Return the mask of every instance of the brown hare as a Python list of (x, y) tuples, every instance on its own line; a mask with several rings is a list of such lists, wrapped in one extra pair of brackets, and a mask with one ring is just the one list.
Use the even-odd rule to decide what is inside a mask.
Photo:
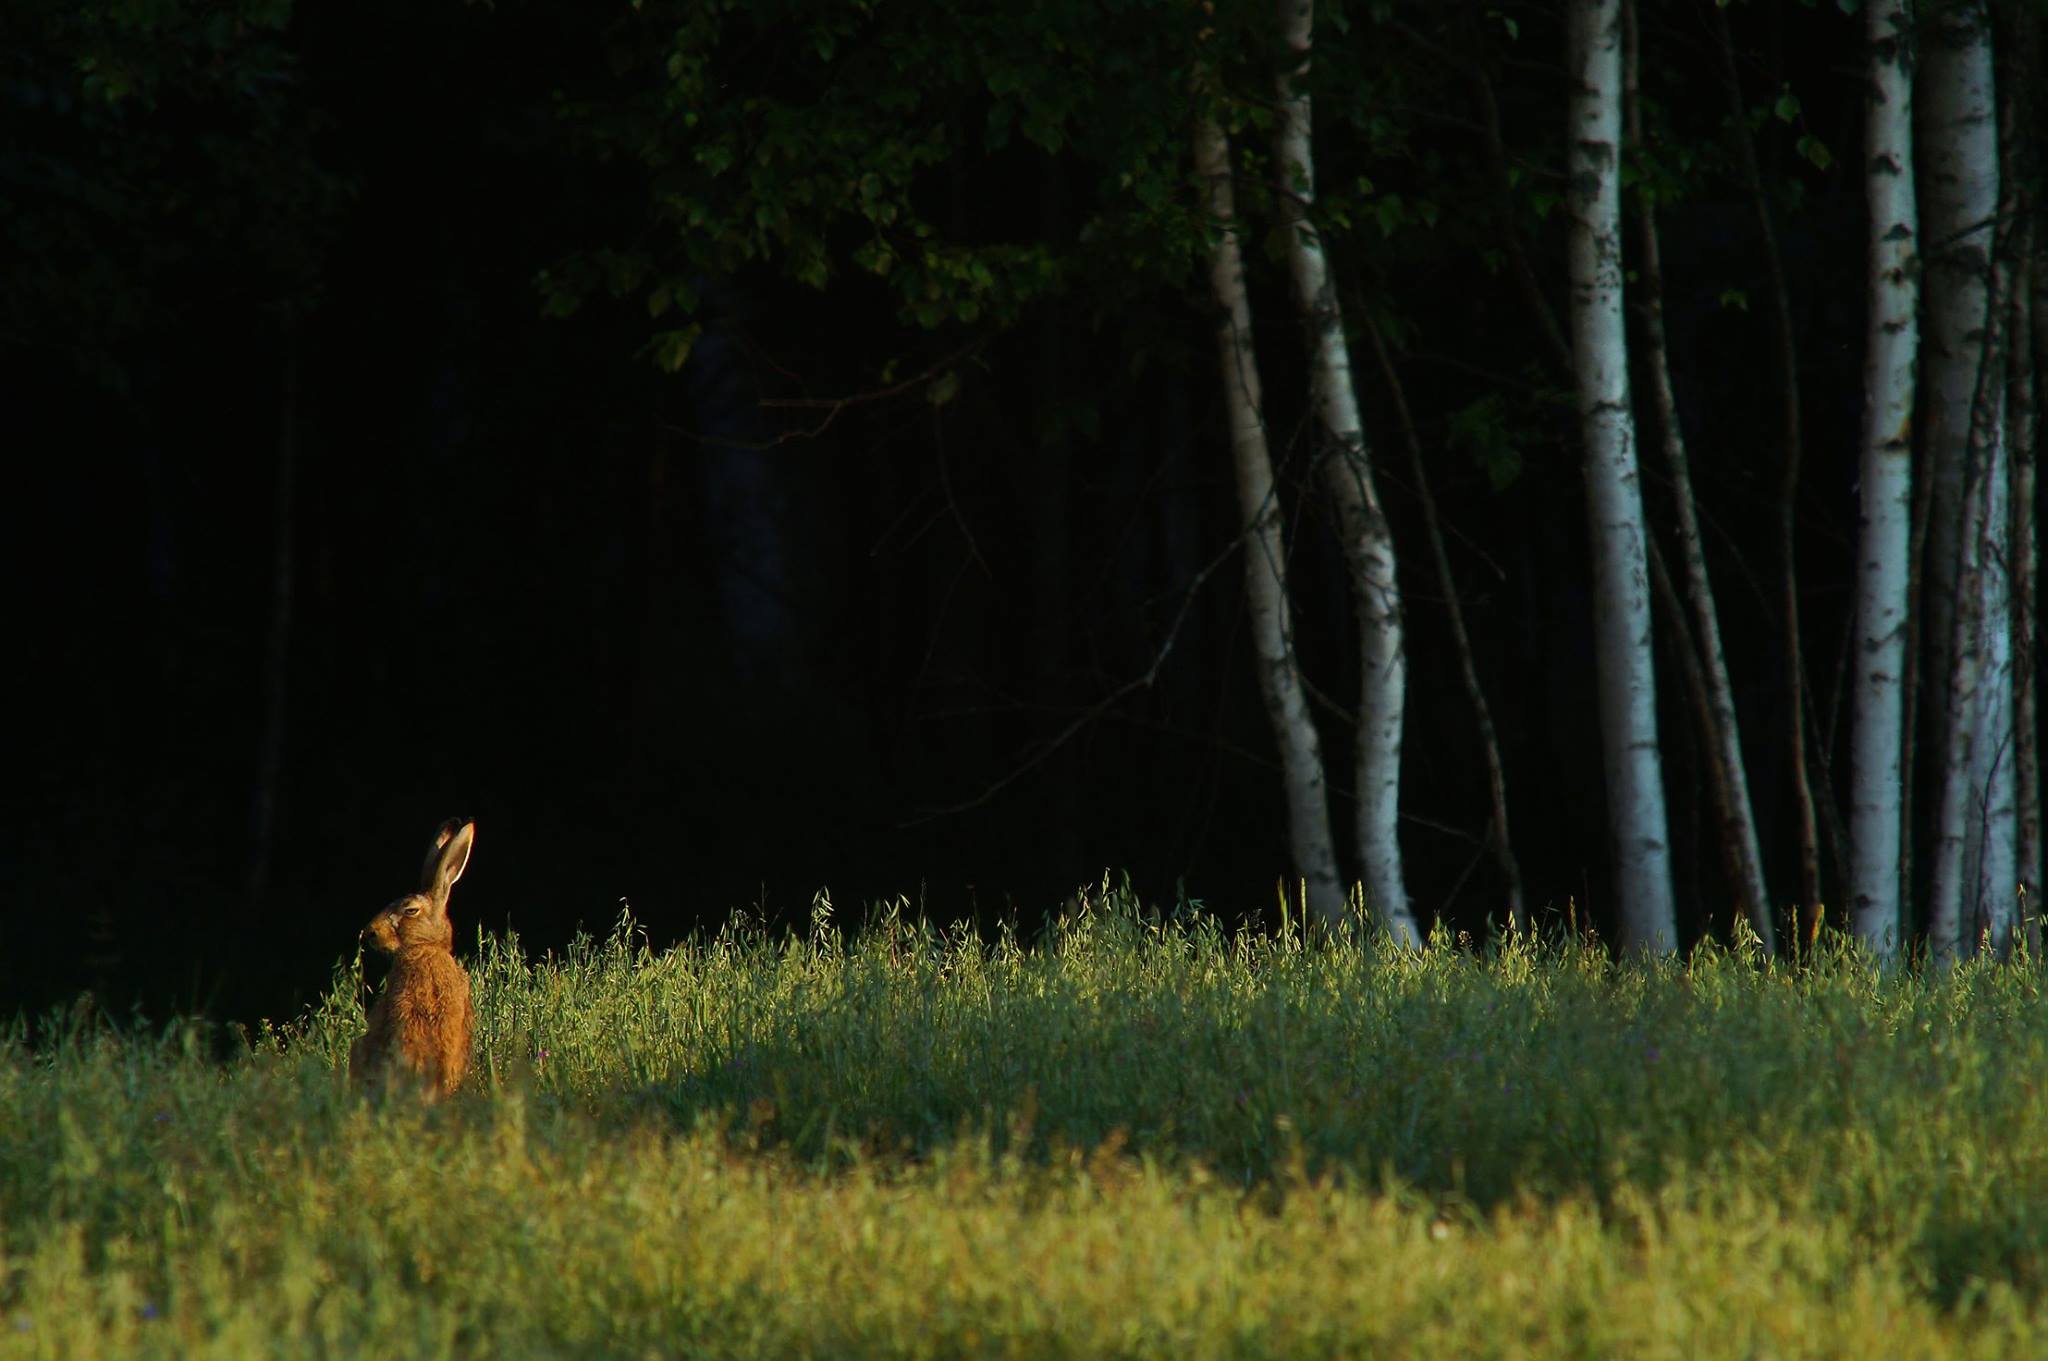
[(350, 1081), (376, 1093), (390, 1086), (413, 1088), (429, 1103), (456, 1091), (466, 1076), (471, 1056), (473, 1015), (468, 977), (452, 953), (453, 933), (447, 910), (450, 891), (466, 868), (474, 840), (474, 822), (454, 818), (441, 825), (427, 854), (420, 891), (396, 900), (370, 921), (361, 935), (395, 957), (383, 991), (368, 1013), (366, 1033), (350, 1047)]

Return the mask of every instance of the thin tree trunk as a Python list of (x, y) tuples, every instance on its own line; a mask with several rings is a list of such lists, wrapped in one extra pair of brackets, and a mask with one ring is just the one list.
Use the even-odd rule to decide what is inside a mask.
[[(1820, 846), (1826, 853), (1825, 863), (1838, 883), (1846, 885), (1848, 881), (1848, 838), (1841, 810), (1831, 792), (1837, 788), (1834, 770), (1833, 732), (1835, 725), (1829, 715), (1839, 711), (1839, 700), (1831, 701), (1827, 715), (1821, 710), (1810, 682), (1803, 692), (1808, 739), (1809, 768), (1822, 794), (1814, 801), (1819, 820)], [(1843, 672), (1848, 660), (1848, 646), (1853, 630), (1853, 619), (1844, 619), (1840, 642), (1835, 651), (1836, 665), (1832, 688), (1838, 697), (1843, 684)]]
[(1571, 329), (1586, 466), (1590, 536), (1594, 562), (1594, 622), (1606, 781), (1622, 942), (1631, 951), (1660, 954), (1675, 949), (1677, 940), (1658, 734), (1644, 518), (1628, 382), (1620, 238), (1621, 0), (1574, 0), (1571, 5), (1570, 220)]
[[(1675, 506), (1686, 598), (1692, 611), (1692, 629), (1678, 638), (1682, 648), (1698, 647), (1686, 660), (1697, 667), (1705, 701), (1700, 707), (1711, 785), (1716, 795), (1719, 838), (1741, 909), (1767, 955), (1776, 952), (1776, 935), (1741, 746), (1739, 727), (1718, 621), (1718, 612), (1705, 561), (1684, 438), (1673, 393), (1662, 306), (1661, 255), (1653, 199), (1646, 190), (1638, 198), (1638, 307), (1647, 351), (1645, 361), (1662, 436), (1661, 446)], [(1626, 77), (1627, 134), (1640, 144), (1643, 134), (1637, 83), (1639, 78), (1638, 37), (1633, 0), (1625, 5), (1629, 43)]]
[[(1920, 473), (1913, 488), (1907, 569), (1904, 673), (1901, 684), (1900, 841), (1901, 943), (1913, 938), (1916, 928), (1930, 928), (1930, 913), (1913, 910), (1921, 875), (1915, 857), (1923, 810), (1920, 802), (1921, 786), (1928, 778), (1921, 754), (1936, 748), (1922, 740), (1929, 731), (1938, 733), (1943, 720), (1927, 701), (1927, 676), (1933, 668), (1933, 649), (1927, 640), (1925, 581), (1935, 479), (1928, 469), (1929, 457), (1923, 454), (1918, 459)], [(1916, 411), (1920, 404), (1919, 364), (1915, 365)], [(1921, 330), (1916, 312), (1915, 330)]]
[(1529, 257), (1520, 233), (1515, 227), (1512, 181), (1499, 108), (1492, 81), (1476, 62), (1468, 68), (1478, 104), (1485, 153), (1496, 205), (1503, 227), (1503, 238), (1512, 273), (1519, 283), (1531, 313), (1550, 353), (1562, 361), (1565, 370), (1573, 367), (1571, 347), (1557, 321), (1556, 312), (1542, 286), (1541, 277)]
[(294, 502), (298, 451), (298, 362), (295, 338), (285, 338), (273, 514), (273, 556), (269, 620), (263, 675), (263, 715), (252, 803), (252, 841), (246, 886), (250, 904), (262, 907), (268, 895), (273, 865), (287, 723), (290, 645), (294, 619), (296, 558)]
[(2006, 44), (2008, 65), (2003, 87), (2009, 98), (2007, 143), (2015, 160), (2008, 180), (2018, 191), (2008, 386), (2008, 446), (2011, 472), (2012, 618), (2015, 765), (2017, 816), (2015, 856), (2024, 936), (2030, 954), (2038, 958), (2042, 947), (2040, 894), (2042, 881), (2037, 616), (2038, 551), (2035, 512), (2039, 382), (2048, 348), (2048, 278), (2039, 255), (2038, 184), (2041, 162), (2036, 135), (2038, 111), (2034, 92), (2040, 73), (2041, 26), (2038, 13), (2031, 5), (2014, 5), (2009, 12), (2012, 24)]
[(1869, 307), (1866, 340), (1855, 626), (1856, 670), (1852, 748), (1851, 923), (1857, 939), (1882, 963), (1894, 960), (1908, 928), (1903, 916), (1906, 753), (1904, 683), (1907, 664), (1915, 358), (1918, 346), (1917, 202), (1914, 188), (1911, 89), (1906, 58), (1911, 20), (1907, 0), (1875, 0), (1866, 9), (1870, 87), (1865, 140)]
[(1304, 86), (1312, 48), (1313, 0), (1278, 0), (1279, 21), (1289, 67), (1277, 76), (1281, 116), (1275, 131), (1275, 156), (1283, 182), (1279, 208), (1295, 295), (1309, 338), (1312, 396), (1323, 444), (1317, 459), (1338, 514), (1359, 633), (1361, 689), (1355, 751), (1357, 840), (1367, 912), (1406, 946), (1422, 944), (1407, 892), (1398, 835), (1400, 778), (1406, 683), (1406, 661), (1395, 549), (1370, 466), (1338, 298), (1330, 280), (1320, 232), (1309, 215), (1315, 193), (1311, 98)]
[(2002, 541), (2008, 525), (2008, 471), (2002, 458), (2006, 271), (1995, 262), (1982, 370), (1983, 383), (1965, 452), (1964, 500), (1949, 672), (1946, 765), (1935, 849), (1931, 946), (1936, 959), (1949, 960), (1984, 944), (1999, 951), (2009, 946), (2010, 896), (2014, 884), (2009, 603)]
[[(1709, 746), (1714, 730), (1711, 700), (1699, 649), (1691, 635), (1692, 625), (1654, 535), (1647, 539), (1647, 555), (1655, 605), (1666, 621), (1687, 702), (1694, 716), (1692, 752), (1707, 751), (1706, 759), (1695, 758), (1695, 765), (1703, 769), (1712, 798), (1717, 823), (1725, 824), (1732, 802), (1721, 761)], [(1721, 854), (1724, 870), (1731, 884), (1739, 883), (1743, 869), (1736, 861), (1737, 845), (1717, 828), (1716, 845)], [(1746, 906), (1739, 901), (1735, 907), (1739, 919), (1748, 920)]]
[(1935, 0), (1922, 6), (1917, 17), (1916, 119), (1924, 288), (1922, 421), (1931, 494), (1924, 579), (1924, 645), (1929, 649), (1926, 684), (1937, 749), (1945, 745), (1938, 727), (1949, 707), (1945, 691), (1962, 538), (1964, 451), (1977, 381), (1998, 187), (1993, 62), (1988, 7), (1984, 0)]
[(1294, 868), (1304, 881), (1308, 910), (1330, 927), (1344, 918), (1345, 903), (1331, 839), (1320, 742), (1310, 715), (1292, 641), (1284, 539), (1265, 429), (1235, 212), (1229, 142), (1214, 116), (1200, 116), (1193, 132), (1194, 167), (1206, 186), (1214, 240), (1210, 254), (1211, 285), (1218, 310), (1217, 343), (1241, 514), (1245, 523), (1246, 588), (1260, 688), (1281, 756)]
[(1509, 922), (1517, 930), (1528, 930), (1531, 925), (1524, 898), (1521, 873), (1510, 835), (1503, 760), (1496, 730), (1480, 680), (1458, 590), (1452, 572), (1421, 448), (1402, 385), (1378, 329), (1368, 317), (1365, 329), (1385, 381), (1409, 457), (1410, 471), (1420, 503), (1434, 568), (1444, 593), (1446, 613), (1460, 665), (1461, 677), (1473, 709), (1488, 773), (1490, 805), (1489, 845), (1500, 873)]
[[(1473, 87), (1492, 189), (1500, 214), (1500, 230), (1505, 255), (1550, 355), (1562, 375), (1572, 376), (1578, 373), (1571, 347), (1564, 335), (1514, 223), (1507, 160), (1498, 103), (1491, 83), (1482, 67), (1433, 42), (1409, 26), (1399, 26), (1413, 43), (1465, 75)], [(1682, 606), (1670, 618), (1683, 639), (1688, 633)], [(1710, 766), (1718, 796), (1722, 786), (1719, 761)], [(1645, 535), (1643, 543), (1654, 553), (1655, 544)], [(1704, 724), (1706, 711), (1699, 710), (1697, 715)], [(1697, 659), (1688, 653), (1688, 663)], [(1731, 869), (1731, 880), (1738, 877)]]
[(1976, 821), (1979, 850), (1974, 896), (1976, 927), (1973, 934), (2002, 956), (2011, 950), (2018, 921), (2019, 891), (2015, 669), (2013, 453), (2008, 438), (2011, 341), (2026, 244), (2028, 183), (2020, 160), (2029, 136), (2021, 120), (2023, 103), (2009, 72), (1998, 84), (1998, 205), (1988, 306), (1991, 318), (1980, 359), (1980, 373), (1971, 413), (1971, 463), (1988, 481), (1976, 569), (1985, 660), (1971, 763), (1972, 788), (1983, 807)]
[(1963, 0), (1940, 7), (1924, 29), (1920, 90), (1923, 233), (1931, 243), (1927, 275), (1931, 466), (1936, 479), (1927, 570), (1929, 620), (1951, 652), (1930, 675), (1946, 677), (1941, 801), (1936, 831), (1930, 934), (1939, 959), (1970, 949), (1987, 933), (2000, 949), (2006, 944), (2015, 894), (2010, 599), (2007, 571), (2008, 487), (2003, 431), (2005, 301), (2010, 292), (2009, 231), (1996, 225), (2015, 185), (2002, 191), (1989, 12), (1984, 0)]
[(1763, 181), (1748, 127), (1735, 50), (1724, 6), (1712, 6), (1738, 166), (1755, 210), (1772, 306), (1774, 360), (1778, 372), (1780, 469), (1776, 514), (1784, 636), (1784, 699), (1794, 810), (1797, 821), (1801, 903), (1810, 912), (1823, 902), (1815, 797), (1808, 768), (1804, 655), (1796, 565), (1796, 503), (1803, 456), (1802, 418), (1796, 347), (1787, 282)]
[(2015, 854), (2020, 904), (2024, 914), (2020, 924), (2030, 954), (2038, 958), (2041, 950), (2040, 899), (2042, 869), (2038, 692), (2036, 493), (2037, 384), (2041, 366), (2039, 260), (2032, 253), (2034, 226), (2029, 203), (2025, 220), (2028, 238), (2013, 309), (2008, 400), (2012, 566), (2013, 703), (2017, 824)]

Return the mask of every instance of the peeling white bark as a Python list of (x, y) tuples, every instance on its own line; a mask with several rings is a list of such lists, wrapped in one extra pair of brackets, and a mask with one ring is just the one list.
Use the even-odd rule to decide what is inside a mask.
[(1309, 912), (1332, 927), (1345, 917), (1345, 897), (1332, 846), (1320, 743), (1308, 707), (1292, 642), (1285, 545), (1263, 417), (1261, 387), (1256, 364), (1234, 204), (1228, 137), (1212, 117), (1199, 118), (1193, 134), (1195, 168), (1207, 187), (1210, 217), (1216, 234), (1210, 260), (1212, 289), (1218, 312), (1217, 343), (1244, 534), (1247, 598), (1260, 687), (1281, 757), (1294, 867), (1304, 882)]
[(1633, 952), (1660, 953), (1677, 944), (1657, 722), (1644, 516), (1629, 390), (1623, 309), (1619, 157), (1622, 76), (1620, 0), (1573, 0), (1571, 5), (1570, 212), (1569, 254), (1573, 356), (1586, 465), (1590, 536), (1594, 563), (1594, 623), (1604, 761), (1622, 944)]
[(1359, 633), (1361, 681), (1355, 760), (1357, 839), (1366, 909), (1403, 944), (1419, 947), (1421, 939), (1406, 890), (1398, 828), (1406, 669), (1402, 611), (1393, 540), (1373, 480), (1338, 299), (1330, 280), (1319, 230), (1307, 215), (1314, 198), (1311, 97), (1297, 82), (1307, 74), (1312, 40), (1313, 0), (1278, 0), (1282, 36), (1293, 67), (1278, 77), (1281, 117), (1275, 133), (1276, 162), (1283, 177), (1281, 216), (1291, 277), (1310, 346), (1312, 398), (1323, 442), (1319, 462), (1324, 482), (1337, 508)]
[(1875, 0), (1866, 9), (1870, 87), (1865, 140), (1869, 296), (1861, 466), (1853, 703), (1850, 888), (1852, 930), (1867, 949), (1881, 962), (1895, 959), (1908, 925), (1902, 913), (1903, 789), (1903, 686), (1906, 658), (1912, 482), (1912, 423), (1918, 338), (1917, 204), (1914, 185), (1911, 84), (1904, 61), (1911, 17), (1906, 0)]

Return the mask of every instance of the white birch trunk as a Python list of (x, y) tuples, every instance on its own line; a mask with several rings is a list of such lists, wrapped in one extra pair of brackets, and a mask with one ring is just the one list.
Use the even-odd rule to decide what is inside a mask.
[(1922, 30), (1918, 131), (1923, 239), (1928, 243), (1925, 304), (1928, 466), (1934, 482), (1925, 579), (1930, 644), (1949, 650), (1929, 671), (1929, 690), (1939, 725), (1940, 784), (1929, 911), (1930, 949), (1943, 960), (1973, 947), (1982, 930), (2003, 941), (2015, 885), (2009, 600), (2002, 360), (1987, 333), (2001, 328), (1993, 310), (1993, 235), (2000, 194), (1991, 30), (1986, 0), (1959, 0), (1934, 10)]
[(1861, 463), (1853, 705), (1850, 884), (1852, 929), (1863, 946), (1882, 962), (1894, 961), (1908, 925), (1902, 915), (1903, 787), (1903, 683), (1906, 667), (1915, 360), (1918, 344), (1917, 202), (1914, 188), (1911, 86), (1904, 61), (1911, 19), (1907, 0), (1873, 0), (1866, 10), (1870, 88), (1865, 141), (1869, 296)]
[(2041, 376), (2048, 337), (2048, 275), (2030, 251), (2040, 238), (2037, 226), (2023, 275), (2027, 283), (2016, 299), (2011, 408), (2012, 521), (2011, 540), (2014, 547), (2013, 640), (2017, 661), (2014, 702), (2017, 796), (2016, 858), (2020, 892), (2027, 920), (2022, 922), (2030, 948), (2040, 948), (2042, 865), (2038, 701), (2038, 546), (2036, 540), (2036, 447)]
[(1585, 447), (1590, 536), (1594, 565), (1594, 622), (1605, 773), (1623, 946), (1638, 952), (1668, 952), (1677, 944), (1657, 722), (1644, 519), (1629, 390), (1623, 309), (1619, 157), (1622, 70), (1620, 0), (1572, 0), (1570, 59), (1574, 80), (1570, 114), (1570, 217), (1571, 327), (1580, 419)]
[(1977, 542), (1980, 560), (1975, 566), (1975, 584), (1981, 597), (1976, 613), (1983, 636), (1982, 666), (1970, 757), (1973, 829), (1978, 849), (1973, 883), (1966, 885), (1973, 914), (1971, 937), (2002, 957), (2011, 950), (2018, 918), (2017, 792), (2015, 735), (2010, 518), (2011, 469), (2004, 434), (2004, 357), (1998, 355), (1995, 373), (1986, 378), (1997, 394), (1995, 424), (1982, 474), (1987, 481), (1983, 528)]
[(2042, 338), (2038, 331), (2041, 276), (2037, 251), (2043, 239), (2038, 222), (2041, 155), (2032, 131), (2038, 126), (2041, 35), (2040, 15), (2033, 6), (2015, 5), (2004, 16), (2005, 61), (1999, 64), (2002, 218), (2007, 230), (2006, 449), (2009, 472), (2008, 564), (2015, 800), (2013, 895), (2019, 910), (2015, 928), (2030, 951), (2038, 956), (2041, 867), (2036, 613), (2038, 565), (2035, 518), (2038, 356)]
[(1292, 643), (1285, 545), (1266, 434), (1238, 233), (1228, 138), (1212, 116), (1198, 120), (1193, 135), (1195, 169), (1206, 185), (1215, 241), (1211, 249), (1211, 282), (1218, 313), (1218, 350), (1244, 534), (1247, 597), (1260, 688), (1281, 756), (1294, 868), (1304, 882), (1308, 910), (1329, 927), (1342, 922), (1346, 904), (1332, 846), (1320, 742), (1310, 715)]
[(1314, 200), (1311, 97), (1295, 83), (1307, 74), (1312, 40), (1313, 0), (1279, 0), (1279, 20), (1292, 71), (1283, 70), (1278, 80), (1281, 117), (1275, 133), (1276, 160), (1282, 179), (1280, 211), (1296, 299), (1309, 337), (1312, 397), (1323, 443), (1318, 462), (1338, 515), (1359, 632), (1361, 681), (1355, 761), (1357, 841), (1367, 912), (1406, 946), (1422, 943), (1405, 885), (1398, 829), (1406, 670), (1401, 601), (1393, 540), (1373, 481), (1338, 298), (1330, 281), (1320, 233), (1307, 213)]
[(1964, 451), (1978, 374), (1998, 187), (1991, 29), (1986, 0), (1942, 0), (1919, 7), (1916, 128), (1923, 266), (1923, 392), (1927, 474), (1932, 480), (1924, 580), (1924, 637), (1928, 646), (1927, 697), (1938, 726), (1946, 709), (1947, 661), (1962, 543)]
[[(1972, 790), (1983, 808), (1975, 827), (1979, 848), (1975, 878), (1973, 935), (2002, 957), (2012, 950), (2020, 925), (2021, 887), (2017, 687), (2018, 641), (2032, 637), (2031, 620), (2018, 614), (2014, 603), (2031, 588), (2021, 577), (2017, 558), (2033, 549), (2013, 537), (2021, 515), (2013, 500), (2021, 474), (2012, 440), (2014, 417), (2031, 424), (2031, 395), (2023, 396), (2019, 413), (2009, 410), (2016, 336), (2028, 333), (2023, 326), (2032, 189), (2022, 153), (2032, 148), (2031, 91), (2006, 86), (1997, 101), (1997, 219), (1987, 303), (1991, 316), (1980, 352), (1980, 375), (1971, 414), (1970, 455), (1972, 473), (1986, 478), (1984, 522), (1974, 561), (1965, 560), (1978, 588), (1984, 664), (1971, 756)], [(2009, 66), (2000, 80), (2017, 82), (2017, 67)]]
[(2009, 946), (2014, 916), (2016, 875), (2010, 583), (2006, 573), (2006, 533), (2009, 526), (2008, 472), (2003, 455), (2003, 363), (1985, 399), (1984, 427), (1972, 432), (1961, 527), (1962, 555), (1953, 610), (1945, 757), (1931, 890), (1930, 951), (1937, 960), (1948, 961), (1973, 951), (1981, 942), (2000, 952)]

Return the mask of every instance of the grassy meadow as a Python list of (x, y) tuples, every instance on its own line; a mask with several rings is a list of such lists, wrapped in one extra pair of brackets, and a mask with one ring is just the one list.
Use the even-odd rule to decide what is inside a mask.
[(79, 1021), (0, 1039), (0, 1361), (17, 1357), (1816, 1357), (2048, 1356), (2048, 1022), (2037, 965), (1966, 965), (1944, 975), (1878, 974), (1844, 949), (1794, 969), (1714, 950), (1651, 965), (1620, 965), (1569, 940), (1402, 954), (1372, 940), (1310, 943), (1144, 919), (1114, 896), (1036, 942), (988, 942), (892, 920), (843, 938), (825, 914), (800, 938), (735, 928), (656, 955), (630, 929), (540, 959), (497, 937), (474, 945), (478, 1064), (469, 1088), (445, 1107), (372, 1106), (346, 1090), (342, 1068), (363, 1010), (360, 965), (345, 967), (321, 1005), (224, 1062), (192, 1027), (138, 1035)]

